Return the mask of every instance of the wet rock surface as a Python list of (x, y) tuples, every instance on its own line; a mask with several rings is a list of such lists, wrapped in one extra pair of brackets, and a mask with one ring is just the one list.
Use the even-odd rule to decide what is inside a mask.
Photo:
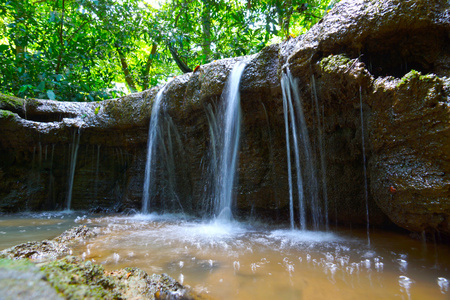
[[(152, 188), (152, 208), (158, 211), (173, 211), (200, 214), (207, 212), (212, 192), (209, 187), (213, 140), (210, 131), (227, 77), (236, 61), (248, 60), (241, 84), (242, 128), (235, 210), (237, 216), (252, 215), (281, 223), (288, 221), (288, 191), (286, 146), (280, 77), (287, 67), (299, 81), (298, 85), (307, 123), (320, 189), (321, 207), (328, 198), (327, 213), (330, 224), (366, 225), (364, 162), (368, 173), (368, 205), (371, 224), (388, 226), (392, 223), (418, 233), (423, 231), (450, 234), (449, 137), (450, 14), (448, 0), (411, 0), (349, 1), (343, 0), (306, 34), (277, 45), (270, 46), (253, 56), (221, 60), (200, 67), (198, 71), (177, 77), (167, 84), (162, 112), (162, 141), (158, 147), (158, 163), (155, 170), (157, 181)], [(141, 209), (149, 118), (153, 101), (159, 87), (144, 92), (96, 103), (68, 103), (0, 97), (0, 211), (62, 209), (67, 207), (68, 179), (73, 153), (77, 153), (72, 198), (72, 209), (106, 208), (115, 211)], [(321, 150), (325, 158), (324, 165), (320, 162)], [(363, 157), (363, 139), (365, 143), (365, 163)]]

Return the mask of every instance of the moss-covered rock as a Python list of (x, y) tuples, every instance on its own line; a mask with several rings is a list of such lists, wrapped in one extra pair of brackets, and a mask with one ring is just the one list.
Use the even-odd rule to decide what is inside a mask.
[(48, 282), (40, 270), (32, 263), (25, 259), (20, 260), (0, 259), (0, 298), (5, 300), (28, 299), (42, 300), (51, 299), (60, 300), (58, 299), (63, 299)]

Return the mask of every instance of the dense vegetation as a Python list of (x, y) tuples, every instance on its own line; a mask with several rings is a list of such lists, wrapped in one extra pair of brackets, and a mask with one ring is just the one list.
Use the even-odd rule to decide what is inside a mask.
[(221, 58), (256, 53), (268, 44), (286, 39), (291, 35), (302, 34), (320, 19), (338, 0), (230, 0), (168, 0), (155, 9), (149, 0), (2, 0), (0, 4), (0, 92), (21, 97), (31, 97), (71, 101), (95, 101), (118, 96), (129, 91), (140, 91), (155, 85), (169, 77), (190, 71), (197, 66)]

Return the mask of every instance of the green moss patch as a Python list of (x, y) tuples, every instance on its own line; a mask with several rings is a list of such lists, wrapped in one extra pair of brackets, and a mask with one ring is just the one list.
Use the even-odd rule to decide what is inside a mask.
[(81, 261), (77, 257), (69, 256), (66, 258), (41, 265), (41, 270), (45, 275), (47, 279), (55, 289), (67, 299), (123, 299), (117, 289), (122, 288), (120, 283), (110, 276), (105, 276), (105, 271), (102, 265), (93, 264), (91, 261)]
[(340, 54), (336, 55), (330, 55), (322, 59), (319, 63), (320, 66), (324, 72), (329, 73), (333, 72), (341, 67), (348, 67), (351, 62), (350, 58), (349, 58), (343, 54)]

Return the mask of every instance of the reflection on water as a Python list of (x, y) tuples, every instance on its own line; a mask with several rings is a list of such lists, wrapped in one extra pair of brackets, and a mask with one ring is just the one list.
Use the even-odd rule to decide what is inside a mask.
[(371, 247), (367, 246), (366, 231), (312, 232), (272, 229), (262, 225), (238, 223), (207, 223), (196, 220), (186, 220), (179, 216), (138, 215), (131, 217), (108, 217), (83, 220), (101, 228), (102, 234), (77, 248), (75, 252), (87, 259), (91, 259), (104, 264), (107, 269), (115, 269), (130, 266), (136, 266), (150, 273), (166, 273), (199, 292), (206, 293), (217, 299), (424, 299), (449, 299), (448, 285), (450, 261), (448, 255), (450, 247), (443, 245), (426, 244), (395, 233), (373, 232)]
[(79, 220), (85, 217), (83, 213), (70, 211), (62, 211), (60, 212), (23, 213), (19, 214), (0, 216), (0, 250), (30, 241), (41, 241), (45, 239), (51, 239), (59, 235), (66, 230), (78, 225), (74, 220)]

